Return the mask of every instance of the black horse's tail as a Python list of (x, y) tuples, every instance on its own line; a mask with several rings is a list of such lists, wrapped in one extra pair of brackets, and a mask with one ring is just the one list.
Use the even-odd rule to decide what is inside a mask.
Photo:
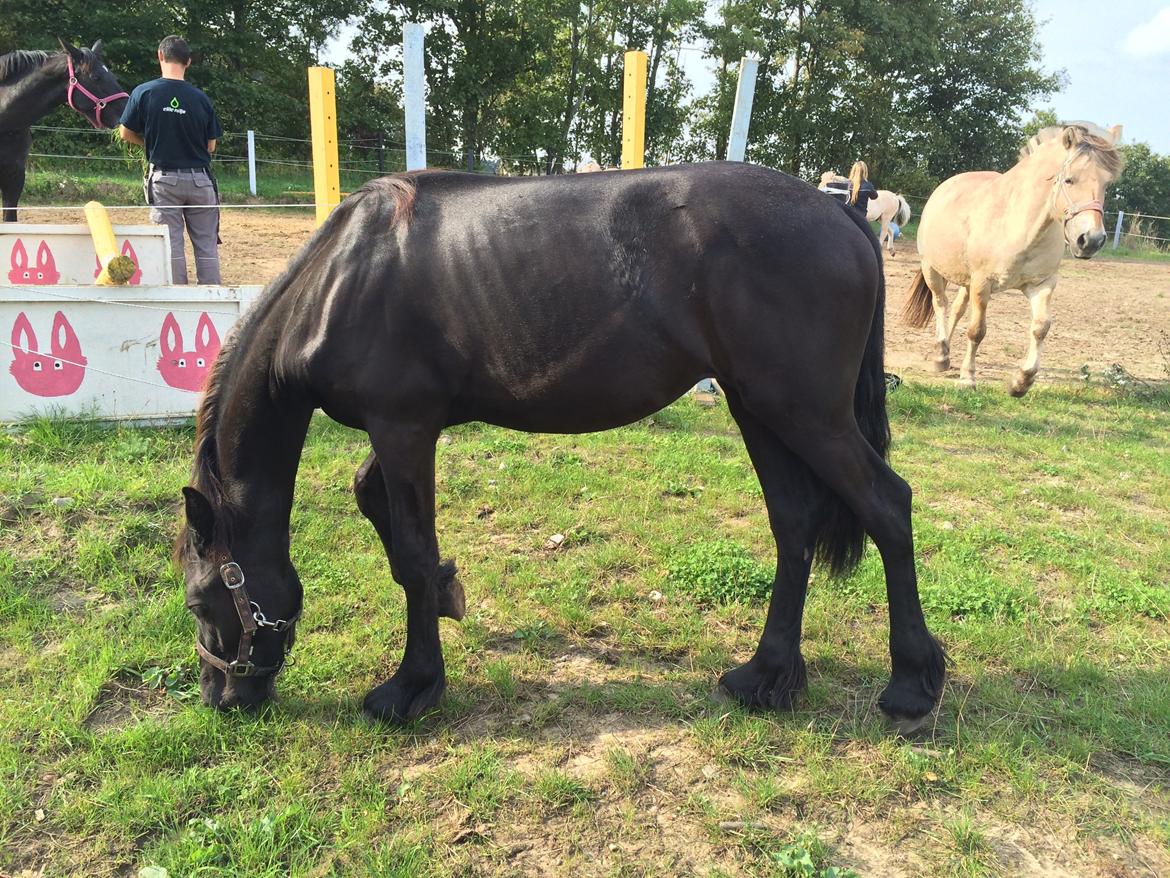
[[(878, 264), (876, 300), (868, 338), (854, 392), (854, 414), (861, 433), (877, 454), (884, 460), (887, 456), (891, 438), (886, 406), (887, 388), (884, 367), (884, 325), (886, 292), (881, 246), (868, 223), (854, 209), (846, 209), (847, 213), (866, 234), (874, 251)], [(833, 576), (843, 576), (852, 571), (860, 561), (864, 551), (866, 535), (856, 514), (834, 493), (828, 493), (823, 504), (824, 511), (817, 539), (817, 558), (828, 566)]]

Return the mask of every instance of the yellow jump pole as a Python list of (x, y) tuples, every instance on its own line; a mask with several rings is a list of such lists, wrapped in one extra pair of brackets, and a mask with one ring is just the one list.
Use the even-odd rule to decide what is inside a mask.
[(333, 69), (324, 67), (309, 67), (308, 72), (309, 98), (310, 108), (316, 224), (320, 226), (340, 201), (339, 169), (335, 91), (335, 77)]
[(95, 201), (91, 201), (86, 204), (84, 209), (91, 236), (101, 269), (95, 283), (102, 286), (123, 285), (132, 277), (137, 267), (131, 257), (119, 255), (116, 239), (108, 213), (102, 204)]
[(647, 53), (640, 51), (627, 51), (624, 57), (624, 96), (621, 169), (640, 168), (644, 167), (645, 122), (648, 58)]

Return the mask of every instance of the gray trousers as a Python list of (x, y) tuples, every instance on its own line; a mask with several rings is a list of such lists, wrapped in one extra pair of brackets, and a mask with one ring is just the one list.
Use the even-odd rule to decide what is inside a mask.
[(183, 236), (184, 224), (190, 237), (195, 257), (198, 284), (219, 285), (221, 281), (218, 247), (219, 211), (217, 194), (211, 176), (201, 169), (165, 170), (151, 168), (145, 183), (147, 201), (151, 206), (151, 222), (167, 225), (170, 237), (172, 276), (174, 284), (188, 284), (188, 278)]

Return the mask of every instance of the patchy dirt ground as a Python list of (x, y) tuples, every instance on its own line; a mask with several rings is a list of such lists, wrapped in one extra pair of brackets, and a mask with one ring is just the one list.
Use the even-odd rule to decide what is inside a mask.
[[(1066, 259), (1054, 299), (1052, 328), (1045, 347), (1039, 381), (1075, 380), (1082, 364), (1097, 372), (1117, 362), (1135, 376), (1147, 379), (1170, 379), (1170, 263), (1110, 260), (1106, 256), (1087, 262)], [(224, 280), (228, 283), (265, 283), (273, 279), (311, 236), (314, 222), (311, 210), (275, 211), (230, 207), (224, 209), (221, 233)], [(913, 242), (898, 242), (898, 256), (886, 261), (888, 292), (887, 327), (887, 358), (890, 371), (930, 374), (926, 357), (933, 343), (932, 331), (907, 328), (898, 317), (904, 295), (918, 267)], [(979, 378), (985, 382), (1002, 382), (1010, 375), (1027, 350), (1030, 313), (1026, 300), (1019, 293), (1009, 292), (995, 298), (988, 310), (988, 332), (979, 354)], [(955, 378), (964, 347), (962, 327), (956, 331), (949, 377)], [(147, 211), (117, 211), (116, 223), (148, 223)], [(72, 222), (78, 220), (67, 213), (37, 213), (39, 222)], [(194, 264), (188, 247), (188, 265)]]

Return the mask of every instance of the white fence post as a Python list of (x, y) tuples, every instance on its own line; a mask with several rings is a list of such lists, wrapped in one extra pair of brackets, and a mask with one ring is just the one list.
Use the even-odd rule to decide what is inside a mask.
[(406, 171), (426, 169), (425, 104), (425, 82), (423, 49), (424, 37), (423, 24), (409, 23), (404, 26), (404, 97), (406, 152)]
[(254, 131), (250, 129), (247, 132), (248, 167), (249, 175), (249, 189), (252, 196), (257, 196), (256, 177), (255, 144)]
[(746, 150), (746, 143), (757, 77), (759, 58), (749, 54), (741, 59), (737, 89), (732, 119), (730, 137), (727, 152), (727, 161), (744, 161)]
[(1118, 247), (1123, 224), (1124, 212), (1119, 210), (1113, 241), (1112, 249), (1116, 250)]

